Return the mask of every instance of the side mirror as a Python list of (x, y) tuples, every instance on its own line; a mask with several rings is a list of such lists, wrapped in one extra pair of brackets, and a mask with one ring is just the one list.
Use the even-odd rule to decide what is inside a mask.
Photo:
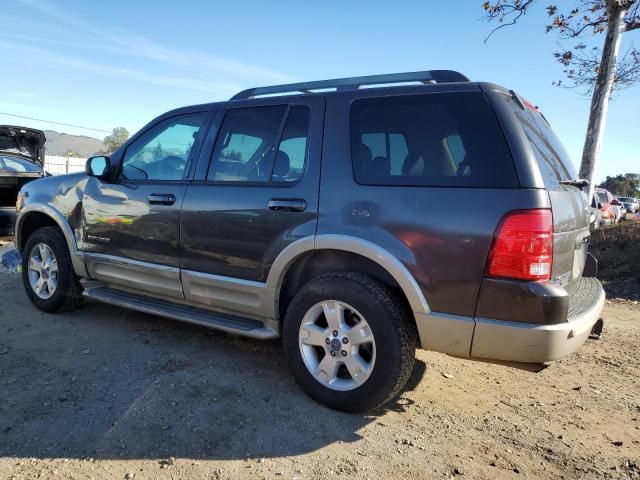
[(597, 208), (600, 209), (604, 208), (603, 207), (602, 203), (600, 202), (597, 203)]
[(90, 176), (101, 178), (105, 176), (109, 172), (111, 164), (110, 163), (110, 158), (106, 156), (93, 156), (88, 159), (85, 166), (85, 173)]

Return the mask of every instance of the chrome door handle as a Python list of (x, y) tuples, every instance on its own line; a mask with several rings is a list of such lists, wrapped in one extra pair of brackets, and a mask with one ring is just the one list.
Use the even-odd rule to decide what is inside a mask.
[(176, 199), (175, 195), (171, 194), (149, 194), (148, 199), (149, 204), (173, 205), (175, 203)]
[(268, 203), (268, 209), (274, 211), (303, 212), (306, 208), (306, 201), (302, 199), (283, 199), (273, 198)]

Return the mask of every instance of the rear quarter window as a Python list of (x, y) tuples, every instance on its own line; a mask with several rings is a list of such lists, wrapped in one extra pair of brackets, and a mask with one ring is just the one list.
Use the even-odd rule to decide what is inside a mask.
[(440, 93), (394, 96), (359, 99), (352, 102), (350, 115), (352, 160), (355, 179), (359, 183), (369, 185), (456, 187), (513, 188), (519, 186), (514, 165), (505, 139), (494, 113), (482, 93), (478, 92)]
[(542, 116), (539, 112), (528, 109), (523, 109), (512, 102), (512, 109), (530, 144), (539, 166), (546, 188), (560, 188), (559, 181), (577, 179), (577, 172), (567, 152), (547, 121)]

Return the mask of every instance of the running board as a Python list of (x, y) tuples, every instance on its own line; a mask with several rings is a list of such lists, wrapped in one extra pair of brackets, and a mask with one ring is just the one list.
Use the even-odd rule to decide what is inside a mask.
[(84, 296), (101, 302), (135, 310), (150, 314), (195, 324), (243, 336), (259, 339), (269, 339), (279, 337), (278, 331), (265, 327), (263, 323), (257, 320), (243, 318), (199, 308), (175, 303), (111, 288), (104, 286), (86, 287), (83, 293)]

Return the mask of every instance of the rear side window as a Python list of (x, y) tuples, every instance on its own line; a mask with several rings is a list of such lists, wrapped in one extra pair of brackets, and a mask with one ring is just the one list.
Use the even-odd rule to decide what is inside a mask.
[(521, 108), (514, 103), (512, 107), (517, 118), (531, 146), (540, 168), (546, 187), (559, 186), (559, 181), (577, 179), (577, 172), (568, 154), (548, 123), (539, 112)]
[(209, 173), (208, 179), (214, 181), (247, 182), (268, 182), (271, 174), (279, 131), (286, 109), (285, 105), (232, 109), (226, 113), (214, 150), (213, 159)]
[(494, 114), (481, 92), (408, 95), (357, 100), (352, 103), (350, 119), (351, 125), (351, 145), (354, 173), (357, 183), (371, 185), (392, 185), (460, 187), (510, 188), (519, 186), (513, 162), (504, 137)]
[(278, 149), (271, 179), (274, 182), (293, 182), (302, 177), (306, 161), (310, 112), (309, 108), (305, 106), (292, 106), (286, 121)]
[(226, 114), (214, 149), (212, 161), (208, 175), (208, 180), (218, 182), (266, 182), (285, 183), (297, 181), (303, 174), (306, 161), (310, 112), (308, 106), (295, 106), (278, 105), (270, 106), (231, 109)]

